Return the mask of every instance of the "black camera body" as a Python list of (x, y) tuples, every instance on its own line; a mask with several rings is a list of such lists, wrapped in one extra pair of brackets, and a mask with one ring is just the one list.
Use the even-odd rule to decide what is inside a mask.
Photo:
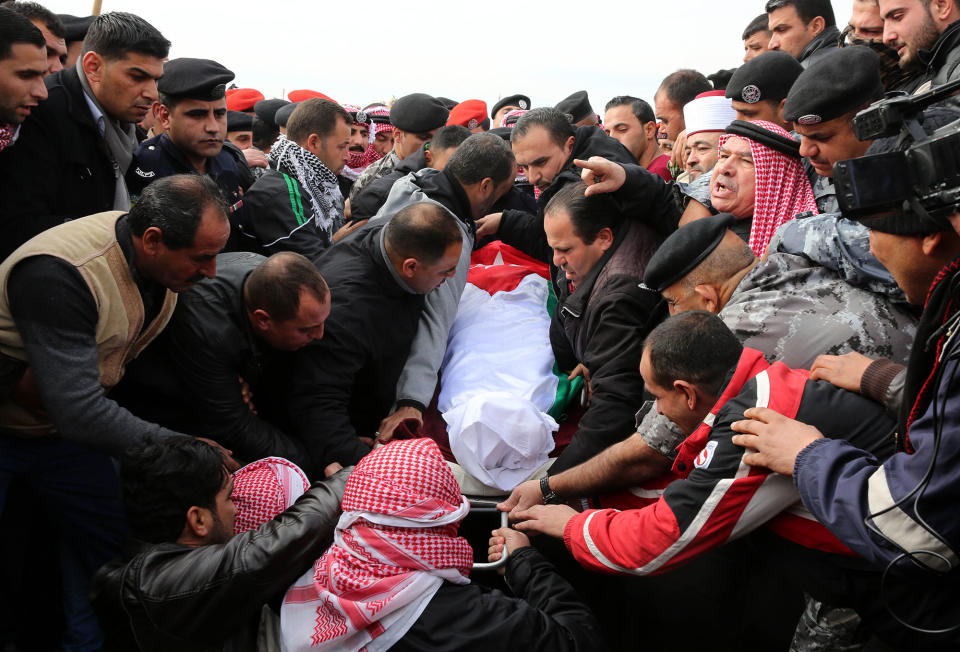
[(900, 135), (901, 141), (910, 135), (915, 140), (907, 149), (842, 161), (834, 165), (834, 181), (839, 204), (844, 216), (853, 219), (909, 212), (944, 223), (949, 228), (944, 219), (955, 212), (960, 201), (960, 120), (948, 124), (928, 136), (920, 124), (924, 108), (944, 99), (960, 89), (960, 79), (915, 96), (898, 95), (881, 100), (860, 112), (854, 119), (854, 130), (860, 141)]

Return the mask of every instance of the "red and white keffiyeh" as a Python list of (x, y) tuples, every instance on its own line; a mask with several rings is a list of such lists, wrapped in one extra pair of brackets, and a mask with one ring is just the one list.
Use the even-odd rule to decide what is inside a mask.
[(309, 487), (310, 483), (305, 473), (295, 464), (283, 458), (270, 457), (249, 464), (236, 471), (233, 476), (234, 482), (233, 499), (237, 510), (234, 528), (234, 534), (255, 530), (291, 506)]
[[(771, 238), (778, 227), (794, 218), (797, 214), (808, 211), (817, 214), (818, 210), (810, 183), (798, 158), (792, 157), (743, 136), (726, 133), (720, 136), (719, 143), (720, 148), (732, 137), (744, 138), (750, 146), (755, 168), (755, 193), (754, 210), (749, 245), (756, 255), (763, 256)], [(755, 120), (751, 123), (784, 137), (793, 138), (790, 134), (778, 125), (763, 120)]]
[(390, 442), (362, 459), (348, 479), (342, 503), (343, 513), (337, 527), (333, 546), (287, 591), (280, 613), (284, 650), (376, 651), (390, 649), (415, 622), (444, 581), (466, 585), (473, 558), (469, 543), (457, 534), (458, 524), (469, 512), (469, 504), (462, 496), (458, 485), (434, 440), (423, 438)]
[[(369, 129), (368, 146), (364, 152), (352, 152), (342, 173), (347, 177), (355, 180), (370, 164), (383, 157), (374, 147), (375, 138), (377, 134), (393, 130), (393, 125), (373, 122), (369, 120), (358, 124), (367, 124)], [(385, 106), (373, 106), (362, 112), (370, 116), (389, 116), (389, 108)], [(347, 111), (356, 112), (361, 110), (352, 105), (344, 105)]]
[(19, 125), (7, 124), (0, 124), (0, 151), (2, 151), (8, 147), (15, 139)]

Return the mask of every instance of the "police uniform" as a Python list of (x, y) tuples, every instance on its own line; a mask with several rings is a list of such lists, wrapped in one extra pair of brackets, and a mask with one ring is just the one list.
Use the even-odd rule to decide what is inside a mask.
[[(181, 58), (165, 62), (163, 76), (158, 83), (158, 90), (161, 96), (177, 99), (193, 99), (205, 101), (214, 101), (225, 97), (226, 84), (234, 79), (234, 73), (215, 61), (189, 58)], [(127, 175), (127, 182), (132, 201), (136, 202), (143, 189), (156, 179), (176, 174), (197, 174), (199, 173), (166, 133), (144, 141), (137, 150)], [(207, 159), (206, 172), (218, 185), (228, 206), (228, 213), (232, 226), (236, 227), (237, 213), (242, 206), (242, 189), (248, 170), (238, 151), (225, 145), (217, 156)]]

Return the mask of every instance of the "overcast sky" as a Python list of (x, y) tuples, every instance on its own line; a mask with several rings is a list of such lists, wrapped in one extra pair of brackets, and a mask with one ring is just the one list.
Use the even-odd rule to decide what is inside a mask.
[[(535, 106), (552, 105), (576, 90), (586, 89), (595, 110), (601, 113), (608, 99), (619, 94), (636, 95), (650, 102), (661, 79), (675, 69), (692, 67), (706, 74), (740, 65), (742, 58), (741, 30), (763, 10), (764, 0), (658, 0), (614, 0), (606, 2), (526, 1), (483, 3), (435, 0), (367, 1), (305, 0), (215, 1), (205, 0), (102, 0), (102, 11), (131, 11), (151, 22), (172, 42), (170, 58), (186, 56), (215, 59), (235, 72), (237, 86), (258, 88), (268, 99), (302, 87), (321, 91), (340, 102), (363, 105), (413, 92), (425, 92), (458, 100), (479, 98), (491, 105), (504, 95), (527, 93)], [(57, 13), (89, 15), (93, 0), (38, 0)], [(847, 23), (852, 0), (834, 2), (838, 23)]]

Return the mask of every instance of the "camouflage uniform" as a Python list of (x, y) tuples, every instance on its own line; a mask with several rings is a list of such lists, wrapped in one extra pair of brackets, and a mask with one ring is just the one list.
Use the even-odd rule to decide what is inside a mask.
[[(762, 351), (771, 362), (780, 361), (793, 368), (808, 368), (819, 354), (840, 354), (855, 350), (873, 358), (884, 357), (899, 363), (906, 363), (916, 329), (916, 319), (907, 307), (889, 301), (884, 297), (845, 283), (835, 273), (800, 256), (778, 253), (771, 255), (766, 263), (759, 263), (745, 276), (719, 315), (744, 345)], [(675, 455), (675, 447), (685, 438), (666, 418), (651, 409), (637, 429), (650, 446), (672, 459)]]
[(863, 648), (863, 633), (859, 628), (861, 619), (854, 609), (828, 606), (805, 594), (806, 603), (788, 652), (854, 652)]
[(776, 252), (800, 255), (839, 274), (846, 282), (884, 296), (894, 302), (906, 304), (906, 297), (889, 272), (870, 251), (869, 238), (869, 229), (861, 223), (842, 218), (838, 212), (800, 218), (784, 224), (775, 234), (769, 245), (770, 253)]
[(352, 186), (349, 197), (352, 199), (358, 195), (367, 185), (373, 181), (389, 174), (400, 164), (401, 160), (393, 149), (386, 156), (372, 163), (361, 173)]
[(819, 213), (838, 213), (840, 209), (834, 185), (832, 178), (827, 177), (823, 177), (816, 173), (805, 159), (804, 164), (807, 175), (810, 182)]

